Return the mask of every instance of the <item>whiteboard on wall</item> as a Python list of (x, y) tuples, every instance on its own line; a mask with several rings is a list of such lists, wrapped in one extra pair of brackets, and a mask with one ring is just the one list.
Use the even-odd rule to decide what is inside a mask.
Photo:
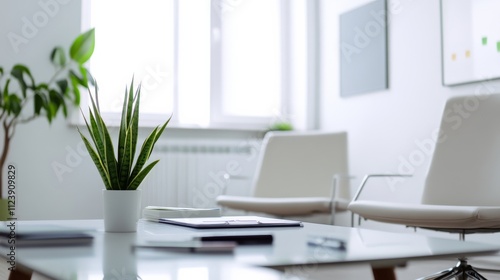
[(449, 86), (500, 78), (500, 1), (496, 0), (441, 0), (442, 46), (442, 73), (443, 85)]
[(340, 15), (340, 90), (341, 96), (349, 96), (384, 90), (388, 88), (387, 38), (387, 12), (385, 0), (377, 0), (346, 12)]

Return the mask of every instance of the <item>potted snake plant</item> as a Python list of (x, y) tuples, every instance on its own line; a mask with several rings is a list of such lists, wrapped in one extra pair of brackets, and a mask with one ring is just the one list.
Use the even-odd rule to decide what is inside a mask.
[(137, 87), (134, 95), (134, 84), (133, 79), (129, 88), (125, 90), (120, 126), (119, 127), (118, 144), (116, 152), (107, 126), (103, 120), (99, 106), (98, 95), (98, 85), (95, 86), (95, 99), (90, 94), (90, 102), (88, 119), (84, 117), (90, 140), (78, 129), (80, 135), (99, 173), (104, 185), (103, 193), (104, 205), (104, 220), (105, 230), (109, 232), (135, 232), (140, 210), (141, 192), (139, 188), (142, 181), (158, 162), (158, 160), (148, 163), (149, 158), (156, 143), (169, 122), (170, 118), (162, 125), (157, 126), (145, 139), (136, 158), (139, 124), (141, 87)]

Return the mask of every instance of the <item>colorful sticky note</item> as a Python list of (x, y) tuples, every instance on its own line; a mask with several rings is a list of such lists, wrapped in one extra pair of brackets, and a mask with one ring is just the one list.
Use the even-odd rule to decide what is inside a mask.
[(497, 52), (500, 52), (500, 41), (497, 41), (497, 45), (496, 43), (497, 47)]
[(487, 37), (482, 37), (482, 45), (486, 45), (487, 43)]
[(466, 50), (465, 55), (468, 59), (470, 56), (470, 50)]
[(454, 52), (451, 57), (451, 58), (454, 62), (456, 59), (456, 55)]

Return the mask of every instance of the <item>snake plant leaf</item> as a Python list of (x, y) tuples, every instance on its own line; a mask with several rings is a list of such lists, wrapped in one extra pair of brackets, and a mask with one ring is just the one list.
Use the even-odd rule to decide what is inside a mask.
[(134, 102), (133, 89), (134, 84), (134, 80), (132, 79), (130, 87), (128, 93), (127, 98), (128, 96), (128, 100), (125, 100), (124, 104), (123, 105), (123, 110), (125, 111), (126, 115), (126, 125), (128, 126), (130, 123), (131, 118), (132, 114), (132, 107)]
[[(127, 105), (132, 102), (129, 99), (130, 94), (126, 86), (125, 92), (122, 111), (118, 142), (118, 161), (120, 164), (119, 168), (121, 172), (125, 170), (125, 164), (123, 160), (125, 156), (127, 141), (127, 135), (129, 131), (128, 126), (128, 110), (129, 106)], [(131, 160), (127, 159), (127, 164)], [(120, 178), (122, 178), (122, 174), (120, 174)], [(132, 83), (133, 86), (133, 80)], [(132, 90), (132, 85), (131, 88)]]
[(106, 167), (111, 179), (111, 182), (113, 189), (119, 188), (118, 178), (117, 163), (115, 157), (113, 144), (108, 130), (100, 114), (99, 106), (92, 100), (94, 111), (93, 111), (95, 119), (96, 125), (97, 130), (92, 133), (97, 133), (102, 140), (103, 154), (102, 152), (101, 156), (106, 164)]
[[(97, 126), (94, 115), (93, 114), (91, 110), (89, 109), (90, 126), (82, 110), (81, 112), (87, 128), (90, 134), (98, 154), (102, 161), (104, 160), (104, 156), (105, 154), (103, 140), (101, 136), (97, 131), (98, 131)], [(106, 166), (102, 167), (107, 170)]]
[(135, 97), (133, 99), (135, 103), (132, 115), (132, 118), (129, 125), (130, 125), (131, 129), (131, 134), (132, 140), (131, 138), (132, 152), (131, 150), (132, 155), (135, 155), (136, 151), (137, 144), (138, 138), (139, 123), (140, 99), (141, 93), (140, 89), (141, 87), (140, 85), (137, 89)]
[(139, 125), (140, 92), (140, 85), (134, 94), (133, 79), (129, 88), (125, 89), (118, 141), (118, 148), (116, 154), (113, 145), (109, 132), (100, 112), (99, 103), (99, 92), (97, 84), (95, 82), (95, 100), (91, 94), (89, 109), (90, 123), (84, 118), (88, 129), (94, 143), (94, 148), (89, 141), (86, 147), (94, 149), (95, 156), (101, 160), (94, 160), (95, 165), (101, 164), (100, 169), (102, 173), (103, 180), (108, 180), (106, 187), (109, 189), (120, 190), (134, 190), (138, 188), (140, 184), (151, 170), (158, 162), (158, 160), (148, 164), (147, 163), (156, 142), (167, 125), (170, 119), (164, 124), (153, 129), (150, 135), (145, 139), (136, 158), (136, 155)]
[(139, 186), (140, 184), (145, 178), (152, 169), (159, 161), (160, 160), (156, 160), (154, 161), (144, 168), (134, 177), (133, 178), (127, 189), (128, 190), (136, 190)]
[(57, 66), (62, 67), (66, 65), (66, 58), (64, 50), (62, 47), (55, 47), (52, 52), (50, 56), (50, 59), (53, 64)]
[[(92, 107), (91, 105), (92, 110), (89, 110), (92, 117), (94, 117), (95, 122), (95, 126), (92, 127), (93, 129), (92, 133), (97, 135), (95, 136), (102, 140), (100, 144), (102, 145), (100, 150), (106, 161), (106, 146), (104, 145), (105, 139), (105, 131), (106, 127), (103, 120), (102, 119), (99, 108), (96, 101), (93, 99), (92, 95), (90, 95), (91, 103)], [(96, 94), (96, 99), (98, 99), (97, 92)]]
[(158, 130), (157, 126), (151, 133), (144, 141), (133, 169), (131, 175), (132, 178), (136, 177), (137, 175), (142, 169), (148, 160), (151, 153), (151, 151), (154, 145), (154, 141), (155, 135)]
[(104, 154), (104, 143), (101, 135), (98, 131), (97, 124), (94, 116), (91, 110), (89, 108), (89, 111), (90, 127), (85, 118), (84, 119), (85, 121), (88, 129), (91, 135), (93, 141), (98, 153), (102, 155)]
[[(91, 97), (92, 109), (90, 113), (95, 119), (93, 126), (93, 130), (88, 130), (93, 134), (96, 139), (96, 146), (100, 146), (100, 157), (103, 161), (105, 163), (104, 167), (108, 174), (110, 179), (111, 189), (120, 189), (117, 166), (117, 162), (115, 157), (113, 144), (108, 130), (100, 114), (100, 111), (96, 101)], [(97, 94), (95, 99), (98, 100)]]
[[(155, 134), (154, 139), (153, 146), (154, 146), (159, 138), (162, 134), (164, 130), (167, 126), (171, 119), (171, 115), (166, 122), (159, 128)], [(151, 156), (151, 153), (153, 149), (151, 149), (150, 154)]]
[(83, 33), (78, 36), (73, 43), (70, 48), (70, 55), (71, 59), (75, 61), (79, 64), (84, 64), (92, 55), (94, 51), (95, 45), (95, 29), (93, 28)]
[(110, 178), (109, 174), (106, 170), (104, 163), (97, 152), (94, 149), (88, 140), (82, 133), (78, 128), (77, 128), (82, 140), (84, 143), (88, 152), (96, 167), (102, 179), (106, 189), (112, 189), (111, 181)]
[(121, 189), (119, 182), (118, 174), (117, 163), (115, 156), (113, 144), (109, 133), (107, 129), (107, 128), (104, 129), (105, 153), (105, 157), (107, 169), (108, 172), (110, 177), (112, 188), (117, 190)]
[(119, 168), (119, 172), (120, 186), (125, 187), (123, 186), (128, 186), (129, 176), (133, 160), (132, 145), (132, 136), (130, 132), (131, 127), (129, 127), (125, 135), (124, 145), (123, 149), (123, 153), (121, 159), (118, 161), (120, 165)]

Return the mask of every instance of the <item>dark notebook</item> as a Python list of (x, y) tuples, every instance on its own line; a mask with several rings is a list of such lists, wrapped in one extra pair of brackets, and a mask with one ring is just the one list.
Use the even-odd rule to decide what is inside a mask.
[(10, 228), (4, 224), (0, 224), (0, 245), (5, 246), (58, 246), (81, 245), (90, 244), (93, 240), (93, 235), (92, 235), (84, 230), (67, 227), (63, 227), (54, 225), (19, 225)]

